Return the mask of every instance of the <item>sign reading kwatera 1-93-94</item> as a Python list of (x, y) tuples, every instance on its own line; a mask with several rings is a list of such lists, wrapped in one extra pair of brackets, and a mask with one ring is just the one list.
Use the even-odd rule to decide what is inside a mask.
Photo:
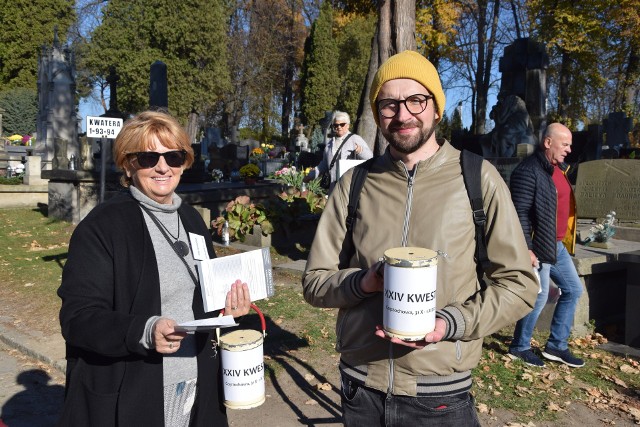
[(123, 119), (106, 117), (102, 117), (86, 116), (87, 124), (86, 122), (87, 137), (98, 138), (106, 138), (115, 139), (123, 125)]

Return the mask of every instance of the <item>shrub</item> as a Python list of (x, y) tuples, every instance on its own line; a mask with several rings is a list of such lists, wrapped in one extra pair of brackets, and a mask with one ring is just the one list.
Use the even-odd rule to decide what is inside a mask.
[(1, 131), (8, 135), (17, 134), (23, 135), (35, 133), (36, 128), (36, 122), (38, 110), (37, 93), (34, 89), (20, 88), (15, 88), (0, 92), (0, 108), (5, 110), (3, 117)]
[(260, 170), (258, 166), (252, 163), (248, 163), (240, 168), (239, 172), (242, 178), (257, 178), (260, 174)]
[(224, 216), (219, 216), (211, 225), (217, 229), (217, 234), (221, 236), (225, 221), (228, 221), (229, 227), (229, 237), (236, 240), (243, 241), (247, 235), (252, 233), (254, 225), (260, 225), (263, 234), (266, 235), (273, 233), (273, 227), (267, 216), (267, 212), (264, 206), (260, 204), (255, 204), (251, 202), (249, 196), (243, 195), (228, 203)]

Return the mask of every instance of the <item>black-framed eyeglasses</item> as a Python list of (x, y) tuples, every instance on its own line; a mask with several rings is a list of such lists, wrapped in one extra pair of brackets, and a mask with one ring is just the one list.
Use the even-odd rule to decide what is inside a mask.
[(403, 100), (389, 99), (382, 99), (377, 102), (379, 114), (386, 118), (393, 118), (398, 114), (401, 104), (404, 104), (409, 113), (416, 115), (422, 113), (426, 108), (428, 104), (428, 100), (433, 98), (433, 95), (418, 94), (414, 94)]
[(341, 128), (347, 125), (347, 123), (334, 123), (333, 126), (336, 129)]
[(164, 158), (168, 166), (173, 167), (180, 167), (186, 162), (186, 150), (175, 150), (173, 151), (168, 151), (163, 153), (155, 152), (139, 152), (127, 153), (130, 155), (135, 157), (139, 166), (142, 168), (151, 168), (156, 166), (161, 156)]

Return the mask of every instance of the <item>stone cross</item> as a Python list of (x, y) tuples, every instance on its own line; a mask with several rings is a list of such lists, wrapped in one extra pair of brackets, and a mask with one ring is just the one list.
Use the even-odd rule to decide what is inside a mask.
[(109, 74), (106, 79), (106, 80), (109, 85), (110, 91), (110, 95), (109, 108), (107, 113), (118, 113), (117, 98), (117, 86), (120, 79), (119, 75), (117, 75), (116, 70), (114, 66), (109, 66)]

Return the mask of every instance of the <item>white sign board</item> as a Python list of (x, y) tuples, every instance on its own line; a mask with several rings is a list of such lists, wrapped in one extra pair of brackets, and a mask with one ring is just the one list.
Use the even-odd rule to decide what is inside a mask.
[(348, 170), (358, 165), (359, 164), (364, 162), (365, 160), (340, 159), (338, 162), (337, 170), (338, 178), (339, 178)]
[(102, 117), (86, 116), (87, 124), (86, 122), (87, 137), (115, 139), (123, 125), (123, 119), (106, 117)]

